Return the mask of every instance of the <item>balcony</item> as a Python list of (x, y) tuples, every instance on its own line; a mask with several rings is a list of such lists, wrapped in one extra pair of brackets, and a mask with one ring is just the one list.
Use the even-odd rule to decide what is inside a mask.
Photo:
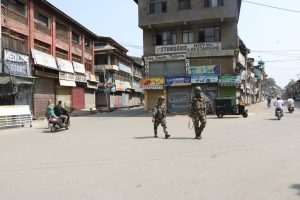
[(16, 12), (11, 10), (4, 6), (1, 6), (1, 15), (5, 17), (9, 18), (15, 21), (25, 25), (28, 26), (28, 18)]
[(35, 30), (36, 30), (42, 33), (49, 35), (51, 35), (51, 30), (47, 27), (36, 22), (34, 24)]

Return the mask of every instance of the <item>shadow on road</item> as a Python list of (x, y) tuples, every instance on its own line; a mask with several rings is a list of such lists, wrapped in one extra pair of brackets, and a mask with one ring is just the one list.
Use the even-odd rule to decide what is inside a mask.
[(300, 196), (300, 184), (293, 184), (290, 188), (297, 190), (298, 190), (298, 194), (296, 194)]
[[(153, 136), (142, 136), (140, 137), (134, 137), (134, 139), (157, 139)], [(158, 136), (158, 138), (159, 138), (159, 137)]]

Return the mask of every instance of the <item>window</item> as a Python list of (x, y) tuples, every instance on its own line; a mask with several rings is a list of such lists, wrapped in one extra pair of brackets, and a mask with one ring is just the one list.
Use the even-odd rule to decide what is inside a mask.
[(67, 60), (68, 60), (68, 51), (62, 50), (64, 49), (56, 48), (56, 57), (61, 58)]
[(2, 36), (1, 40), (2, 44), (1, 48), (2, 52), (4, 48), (10, 49), (11, 50), (22, 53), (27, 53), (27, 37), (11, 30), (7, 29), (2, 27)]
[(35, 11), (34, 14), (35, 22), (38, 24), (48, 28), (51, 27), (48, 25), (50, 25), (49, 21), (49, 17), (46, 16), (37, 11)]
[(85, 59), (85, 70), (91, 72), (92, 72), (92, 61), (87, 59)]
[(178, 0), (178, 9), (180, 10), (184, 10), (192, 8), (191, 7), (191, 1), (189, 0)]
[(176, 32), (174, 31), (167, 31), (165, 32), (158, 32), (154, 37), (154, 41), (153, 39), (154, 45), (165, 45), (176, 44)]
[(78, 44), (81, 44), (81, 39), (80, 35), (74, 32), (72, 32), (72, 41)]
[(214, 7), (223, 6), (224, 4), (224, 0), (205, 0), (204, 3), (204, 7)]
[(56, 22), (56, 38), (61, 41), (63, 41), (67, 43), (69, 42), (68, 29), (68, 27), (58, 22)]
[(86, 37), (85, 38), (85, 47), (91, 48), (91, 39), (90, 39)]
[(160, 13), (167, 12), (167, 2), (161, 0), (159, 1), (151, 2), (150, 5), (150, 12), (151, 14), (156, 13)]
[(81, 56), (74, 54), (72, 54), (72, 61), (80, 63), (82, 63)]
[(217, 42), (221, 41), (221, 31), (220, 27), (210, 27), (206, 28), (200, 28), (199, 31), (199, 42)]
[(101, 65), (108, 64), (108, 55), (95, 55), (95, 64), (97, 65)]
[(48, 44), (38, 40), (34, 40), (34, 48), (45, 53), (50, 54), (51, 54), (51, 45)]
[(2, 0), (1, 2), (1, 6), (2, 5), (26, 17), (27, 15), (27, 9), (25, 4), (20, 1), (16, 0)]
[(192, 29), (186, 29), (188, 30), (183, 30), (183, 42), (184, 44), (189, 43), (193, 43), (194, 41), (194, 30)]

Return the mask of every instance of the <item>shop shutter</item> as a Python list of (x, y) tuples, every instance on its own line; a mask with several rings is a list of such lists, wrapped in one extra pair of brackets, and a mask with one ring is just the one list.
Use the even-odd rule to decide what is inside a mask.
[(95, 91), (93, 90), (85, 89), (85, 107), (86, 109), (90, 109), (95, 108)]
[(71, 109), (71, 88), (67, 87), (57, 87), (56, 90), (56, 103), (61, 100), (62, 101), (62, 105), (66, 110), (70, 111)]
[(161, 95), (163, 95), (163, 90), (148, 90), (147, 93), (148, 97), (147, 101), (148, 99), (148, 110), (150, 110), (151, 111), (154, 106), (155, 106), (158, 100), (158, 97)]
[(84, 88), (80, 88), (76, 87), (77, 88), (72, 88), (71, 92), (72, 94), (72, 109), (77, 110), (84, 109), (85, 107), (85, 102), (84, 98), (85, 100), (84, 93)]
[(165, 74), (165, 62), (152, 62), (151, 64), (150, 62), (149, 72), (149, 76), (152, 77), (161, 77), (165, 76), (166, 72)]
[(181, 60), (179, 61), (175, 61), (165, 62), (166, 72), (166, 76), (170, 77), (185, 76), (186, 74), (186, 72), (185, 61)]
[(191, 87), (169, 87), (168, 90), (167, 106), (168, 110), (169, 113), (178, 114), (186, 114), (188, 111), (188, 107), (190, 103), (191, 99)]

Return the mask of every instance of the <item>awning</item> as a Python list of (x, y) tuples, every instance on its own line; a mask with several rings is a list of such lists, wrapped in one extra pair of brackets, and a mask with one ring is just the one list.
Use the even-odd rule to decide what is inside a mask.
[(59, 80), (60, 84), (60, 86), (77, 87), (76, 86), (76, 85), (75, 81), (61, 80)]
[(6, 76), (2, 76), (1, 78), (0, 76), (0, 85), (5, 85), (11, 82), (15, 84), (16, 85), (33, 85), (33, 82), (25, 78), (13, 77)]
[(58, 70), (58, 69), (55, 58), (51, 55), (37, 50), (32, 48), (31, 50), (32, 56), (32, 57), (34, 60), (34, 64), (46, 67), (52, 69)]
[(65, 60), (60, 58), (56, 58), (58, 67), (59, 67), (60, 71), (71, 73), (74, 73), (73, 66), (71, 62), (72, 61)]

